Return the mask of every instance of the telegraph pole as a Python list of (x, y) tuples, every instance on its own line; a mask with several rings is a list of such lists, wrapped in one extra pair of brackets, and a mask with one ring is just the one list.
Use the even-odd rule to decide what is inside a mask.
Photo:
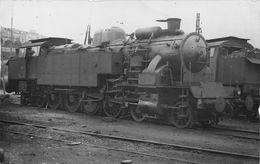
[[(0, 26), (0, 60), (2, 66), (2, 26)], [(2, 67), (1, 66), (1, 68), (2, 68)], [(1, 77), (2, 77), (2, 76), (1, 75)]]
[(0, 68), (1, 73), (0, 71), (1, 79), (2, 86), (3, 92), (4, 97), (6, 95), (5, 88), (4, 74), (3, 72), (4, 70), (3, 69), (3, 65), (2, 50), (2, 26), (0, 26), (0, 66), (1, 70)]
[[(0, 25), (0, 67), (1, 65), (0, 69), (1, 73), (0, 71), (1, 77), (1, 81), (3, 89), (4, 90), (4, 84), (2, 83), (4, 83), (2, 71), (3, 71), (2, 68), (3, 70), (2, 65), (3, 61), (2, 60), (2, 52), (1, 54), (2, 50), (2, 46), (1, 48), (2, 44), (2, 28)], [(4, 92), (3, 90), (4, 94), (5, 94), (5, 90)]]
[(11, 56), (13, 56), (13, 16), (11, 16)]

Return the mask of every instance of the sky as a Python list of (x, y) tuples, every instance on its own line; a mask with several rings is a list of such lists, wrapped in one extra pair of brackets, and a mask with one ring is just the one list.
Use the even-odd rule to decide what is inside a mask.
[(166, 29), (166, 23), (158, 22), (154, 20), (172, 18), (182, 18), (181, 29), (186, 33), (195, 31), (196, 17), (196, 13), (200, 13), (202, 34), (206, 39), (210, 39), (219, 37), (234, 36), (250, 39), (249, 43), (260, 49), (260, 0), (141, 0), (127, 0), (123, 1), (115, 0), (38, 0), (24, 0), (20, 1), (0, 0), (0, 25), (6, 27), (11, 27), (11, 18), (13, 15), (13, 27), (17, 29), (28, 31), (32, 30), (42, 35), (48, 36), (65, 37), (70, 38), (79, 43), (83, 43), (87, 25), (91, 24), (91, 34), (100, 29), (115, 26), (122, 27), (128, 35), (133, 32), (138, 28), (156, 26), (160, 26)]

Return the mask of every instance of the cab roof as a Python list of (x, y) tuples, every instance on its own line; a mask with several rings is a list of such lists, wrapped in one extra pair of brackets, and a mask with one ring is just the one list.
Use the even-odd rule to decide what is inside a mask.
[(62, 45), (60, 43), (66, 44), (70, 44), (72, 40), (72, 39), (65, 38), (55, 37), (46, 37), (48, 38), (44, 38), (38, 39), (30, 40), (31, 43), (41, 42), (48, 41), (54, 43), (58, 43), (56, 44)]
[(30, 41), (29, 43), (26, 43), (19, 47), (20, 48), (34, 47), (37, 46), (56, 46), (68, 44), (72, 44), (71, 43), (72, 40), (67, 38), (51, 37), (46, 37), (48, 38), (44, 38), (31, 40)]

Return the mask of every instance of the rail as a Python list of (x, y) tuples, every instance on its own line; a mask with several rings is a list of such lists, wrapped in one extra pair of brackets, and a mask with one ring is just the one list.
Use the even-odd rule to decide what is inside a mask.
[(79, 131), (68, 129), (55, 127), (51, 127), (43, 125), (35, 124), (31, 124), (17, 121), (1, 120), (0, 121), (0, 122), (5, 123), (17, 125), (23, 125), (30, 126), (38, 128), (49, 129), (66, 132), (81, 134), (93, 136), (98, 137), (107, 138), (112, 139), (125, 141), (132, 142), (136, 142), (150, 144), (162, 146), (166, 146), (176, 148), (188, 150), (193, 151), (199, 151), (207, 153), (224, 155), (229, 156), (241, 157), (246, 158), (255, 159), (259, 160), (260, 158), (259, 156), (250, 154), (244, 154), (240, 153), (232, 152), (227, 151), (210, 149), (206, 148), (202, 148), (193, 146), (189, 146), (177, 144), (173, 144), (169, 143), (155, 141), (151, 140), (139, 139), (129, 137), (115, 136), (116, 135), (99, 134), (94, 132), (88, 131)]

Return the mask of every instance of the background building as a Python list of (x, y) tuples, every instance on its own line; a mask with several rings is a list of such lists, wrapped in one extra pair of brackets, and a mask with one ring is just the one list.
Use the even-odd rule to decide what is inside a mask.
[(42, 38), (46, 36), (44, 36), (39, 34), (33, 31), (31, 31), (29, 32), (16, 29), (13, 29), (4, 27), (0, 27), (1, 45), (1, 61), (2, 61), (6, 60), (15, 55), (15, 48), (19, 47), (20, 45), (24, 43), (29, 42), (29, 40)]
[(7, 62), (7, 60), (14, 56), (15, 56), (16, 48), (17, 48), (23, 44), (29, 42), (29, 40), (35, 39), (44, 38), (45, 36), (39, 34), (33, 31), (31, 31), (29, 32), (16, 29), (13, 29), (0, 26), (0, 37), (1, 41), (0, 48), (0, 63), (1, 61), (0, 68), (1, 77), (0, 84), (0, 88), (4, 88), (3, 83), (3, 81), (7, 81), (8, 71), (7, 66), (5, 65)]

